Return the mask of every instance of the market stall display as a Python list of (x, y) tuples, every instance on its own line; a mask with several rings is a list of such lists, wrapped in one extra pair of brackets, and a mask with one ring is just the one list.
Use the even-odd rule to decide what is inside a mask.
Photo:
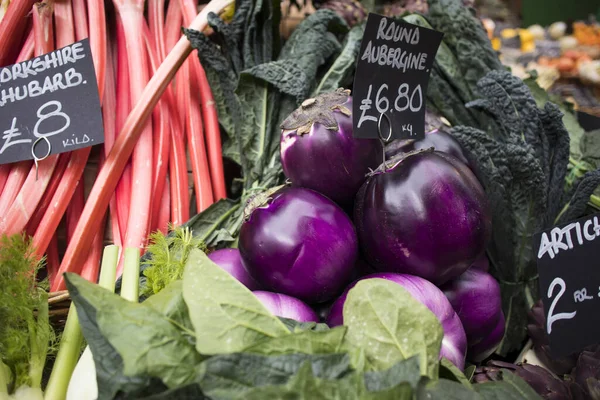
[[(416, 139), (387, 140), (381, 127), (386, 115), (390, 132), (400, 129), (386, 113), (408, 109), (414, 100), (401, 84), (360, 99), (351, 96), (367, 86), (361, 63), (393, 65), (404, 62), (401, 43), (397, 49), (361, 48), (368, 13), (375, 9), (366, 2), (331, 0), (308, 5), (250, 0), (214, 0), (203, 6), (191, 1), (122, 2), (45, 0), (35, 5), (24, 0), (12, 0), (0, 22), (1, 66), (43, 55), (89, 36), (104, 126), (104, 144), (0, 165), (0, 284), (7, 289), (0, 294), (0, 399), (92, 400), (131, 399), (251, 399), (282, 398), (331, 399), (598, 399), (598, 342), (557, 358), (549, 323), (558, 314), (537, 300), (556, 294), (540, 281), (537, 233), (552, 232), (552, 246), (560, 246), (561, 227), (600, 209), (600, 146), (579, 124), (570, 106), (552, 92), (562, 79), (584, 83), (596, 56), (581, 46), (597, 47), (594, 25), (573, 25), (576, 49), (564, 41), (568, 28), (563, 24), (505, 33), (504, 40), (519, 36), (519, 52), (528, 53), (541, 41), (559, 41), (560, 57), (535, 58), (539, 73), (506, 69), (506, 52), (499, 57), (496, 23), (482, 22), (463, 0), (433, 0), (387, 5), (378, 29), (392, 41), (409, 41), (423, 54), (435, 54), (413, 37), (428, 28), (444, 34), (420, 100), (425, 129)], [(356, 110), (379, 114), (372, 139), (356, 138)], [(307, 14), (297, 22), (285, 21), (291, 6)], [(418, 56), (404, 68), (419, 68)], [(33, 5), (32, 26), (24, 22)], [(400, 67), (394, 82), (406, 79)], [(98, 176), (88, 173), (95, 162)], [(595, 236), (585, 232), (590, 247)]]

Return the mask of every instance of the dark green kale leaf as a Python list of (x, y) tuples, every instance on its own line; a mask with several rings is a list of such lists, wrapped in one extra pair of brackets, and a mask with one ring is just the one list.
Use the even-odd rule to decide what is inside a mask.
[(358, 54), (360, 50), (361, 41), (364, 33), (365, 24), (354, 26), (347, 35), (341, 52), (334, 62), (321, 79), (320, 82), (313, 92), (313, 96), (325, 93), (332, 92), (341, 87), (348, 87), (351, 83), (355, 68)]
[(498, 128), (484, 131), (468, 127), (454, 127), (451, 132), (461, 144), (477, 168), (478, 176), (487, 193), (491, 205), (493, 226), (492, 239), (488, 249), (492, 272), (500, 282), (507, 330), (499, 352), (505, 354), (520, 347), (526, 334), (526, 316), (534, 301), (538, 298), (537, 271), (532, 245), (533, 234), (551, 227), (560, 221), (572, 220), (582, 215), (590, 195), (599, 183), (600, 173), (589, 173), (571, 194), (566, 195), (564, 182), (569, 160), (569, 135), (563, 123), (563, 115), (558, 107), (548, 102), (540, 110), (527, 85), (506, 71), (491, 71), (478, 82), (478, 90), (482, 97), (468, 105), (483, 109), (494, 123), (489, 126)]

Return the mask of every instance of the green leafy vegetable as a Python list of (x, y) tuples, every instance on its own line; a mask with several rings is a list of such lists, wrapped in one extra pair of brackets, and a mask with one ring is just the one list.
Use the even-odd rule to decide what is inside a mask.
[(340, 54), (325, 74), (317, 87), (313, 92), (313, 97), (323, 93), (333, 92), (341, 87), (348, 87), (351, 82), (355, 67), (358, 54), (360, 50), (361, 41), (364, 33), (364, 24), (360, 24), (352, 28), (346, 37), (343, 49)]
[(191, 332), (190, 339), (195, 340), (194, 329), (190, 319), (188, 308), (183, 297), (183, 281), (174, 281), (157, 294), (147, 299), (144, 304), (145, 306), (150, 307), (169, 319), (172, 323), (176, 324), (182, 328), (182, 333), (187, 336)]
[(343, 317), (348, 330), (346, 340), (349, 346), (363, 348), (371, 368), (378, 370), (389, 368), (397, 362), (418, 355), (422, 375), (437, 376), (438, 357), (444, 332), (436, 316), (422, 304), (413, 298), (406, 289), (394, 283), (381, 279), (370, 279), (357, 283), (349, 292), (344, 304)]
[(204, 361), (200, 367), (199, 383), (205, 393), (210, 397), (216, 400), (224, 399), (244, 398), (253, 388), (274, 385), (282, 385), (287, 383), (306, 363), (309, 367), (313, 376), (334, 381), (342, 378), (351, 372), (349, 357), (344, 354), (335, 354), (317, 355), (295, 354), (276, 356), (266, 356), (240, 353), (216, 356)]
[(183, 278), (183, 297), (190, 311), (190, 317), (196, 333), (196, 348), (200, 353), (208, 355), (223, 353), (230, 353), (242, 351), (263, 339), (276, 337), (289, 334), (288, 330), (280, 320), (271, 314), (251, 292), (228, 273), (212, 262), (202, 251), (195, 249), (189, 255)]
[(346, 332), (346, 327), (341, 326), (330, 330), (317, 331), (307, 330), (296, 332), (283, 336), (264, 340), (246, 349), (246, 352), (263, 354), (268, 355), (274, 355), (298, 353), (309, 354), (323, 354), (336, 353), (342, 350), (343, 343)]
[(428, 380), (424, 379), (419, 387), (417, 394), (417, 398), (420, 398), (434, 400), (479, 400), (482, 398), (475, 392), (470, 390), (465, 386), (453, 381), (444, 379), (436, 380)]
[(412, 357), (398, 362), (389, 369), (381, 371), (368, 371), (364, 373), (364, 380), (365, 388), (370, 392), (378, 392), (392, 389), (403, 383), (408, 383), (409, 387), (413, 389), (416, 389), (421, 379), (420, 366), (418, 357)]
[(537, 400), (541, 398), (526, 382), (509, 371), (503, 370), (502, 375), (504, 380), (497, 382), (491, 382), (474, 385), (474, 389), (480, 394), (483, 399), (488, 400)]
[[(83, 332), (92, 352), (96, 364), (99, 393), (99, 399), (112, 399), (118, 390), (136, 390), (149, 384), (151, 378), (158, 378), (169, 388), (192, 382), (196, 374), (196, 367), (202, 359), (182, 332), (181, 326), (172, 323), (170, 319), (144, 304), (130, 302), (74, 274), (68, 274), (65, 279), (72, 298), (76, 305)], [(98, 371), (98, 366), (104, 367)]]
[(42, 376), (47, 354), (54, 344), (54, 332), (48, 321), (48, 296), (45, 290), (46, 282), (36, 283), (35, 276), (44, 263), (35, 255), (30, 241), (23, 235), (2, 236), (0, 240), (0, 309), (0, 393), (11, 393), (22, 386), (41, 388)]
[(454, 381), (463, 385), (469, 388), (472, 388), (470, 381), (455, 365), (446, 358), (442, 358), (440, 364), (439, 377), (445, 379)]
[(478, 176), (484, 187), (491, 203), (493, 235), (487, 252), (491, 262), (491, 270), (501, 285), (504, 312), (507, 318), (506, 333), (500, 349), (501, 354), (521, 348), (525, 336), (526, 318), (527, 312), (538, 297), (537, 270), (532, 247), (532, 235), (564, 221), (581, 216), (589, 197), (600, 181), (600, 173), (590, 173), (577, 185), (577, 189), (570, 195), (563, 190), (569, 156), (569, 135), (562, 121), (563, 116), (557, 106), (551, 103), (545, 103), (544, 108), (539, 109), (527, 85), (521, 80), (504, 71), (492, 71), (481, 79), (478, 88), (482, 98), (472, 102), (468, 106), (484, 109), (497, 127), (486, 132), (472, 127), (460, 126), (453, 128), (451, 132), (478, 168)]

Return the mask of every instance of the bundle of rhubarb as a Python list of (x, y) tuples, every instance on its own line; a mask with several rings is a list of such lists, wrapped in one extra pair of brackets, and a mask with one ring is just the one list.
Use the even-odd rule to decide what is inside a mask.
[[(35, 252), (40, 256), (46, 254), (48, 276), (52, 291), (64, 289), (63, 272), (77, 272), (92, 282), (97, 280), (106, 226), (113, 243), (123, 247), (144, 248), (150, 231), (166, 232), (169, 222), (177, 226), (188, 220), (191, 213), (203, 211), (216, 200), (226, 197), (218, 120), (212, 93), (198, 57), (187, 57), (191, 49), (185, 38), (181, 38), (181, 26), (204, 27), (208, 12), (221, 12), (231, 1), (212, 2), (197, 19), (197, 3), (193, 0), (148, 0), (115, 0), (113, 4), (99, 0), (45, 0), (37, 4), (32, 0), (1, 1), (4, 14), (0, 15), (0, 67), (21, 62), (89, 37), (98, 85), (104, 123), (104, 145), (50, 156), (35, 165), (32, 160), (0, 165), (0, 234), (26, 233), (33, 237)], [(67, 248), (61, 264), (59, 255), (65, 252), (58, 232), (66, 231)], [(89, 173), (93, 158), (99, 159), (99, 176)], [(188, 161), (191, 166), (193, 193), (188, 191)], [(94, 189), (86, 198), (84, 187), (92, 184)], [(160, 87), (149, 85), (151, 77)], [(162, 63), (163, 73), (156, 73)]]

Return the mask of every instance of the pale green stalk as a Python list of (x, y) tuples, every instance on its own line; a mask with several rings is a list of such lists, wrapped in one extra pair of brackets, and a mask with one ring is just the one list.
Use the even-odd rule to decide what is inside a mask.
[[(79, 359), (83, 338), (76, 311), (75, 304), (71, 303), (65, 327), (56, 359), (45, 393), (44, 400), (65, 400), (67, 391), (71, 377)], [(100, 286), (110, 290), (114, 290), (119, 247), (112, 245), (104, 247), (100, 276)]]
[(124, 255), (124, 263), (122, 279), (121, 297), (132, 302), (137, 302), (139, 298), (139, 270), (140, 250), (137, 248), (126, 248)]
[(4, 363), (0, 360), (0, 400), (2, 400), (8, 396), (8, 384), (10, 380), (10, 376), (7, 376), (9, 372), (9, 370)]
[(49, 316), (48, 295), (45, 290), (40, 289), (40, 299), (37, 318), (33, 323), (30, 329), (31, 353), (29, 365), (29, 375), (32, 388), (41, 388), (43, 372), (46, 360), (51, 333), (49, 322)]

